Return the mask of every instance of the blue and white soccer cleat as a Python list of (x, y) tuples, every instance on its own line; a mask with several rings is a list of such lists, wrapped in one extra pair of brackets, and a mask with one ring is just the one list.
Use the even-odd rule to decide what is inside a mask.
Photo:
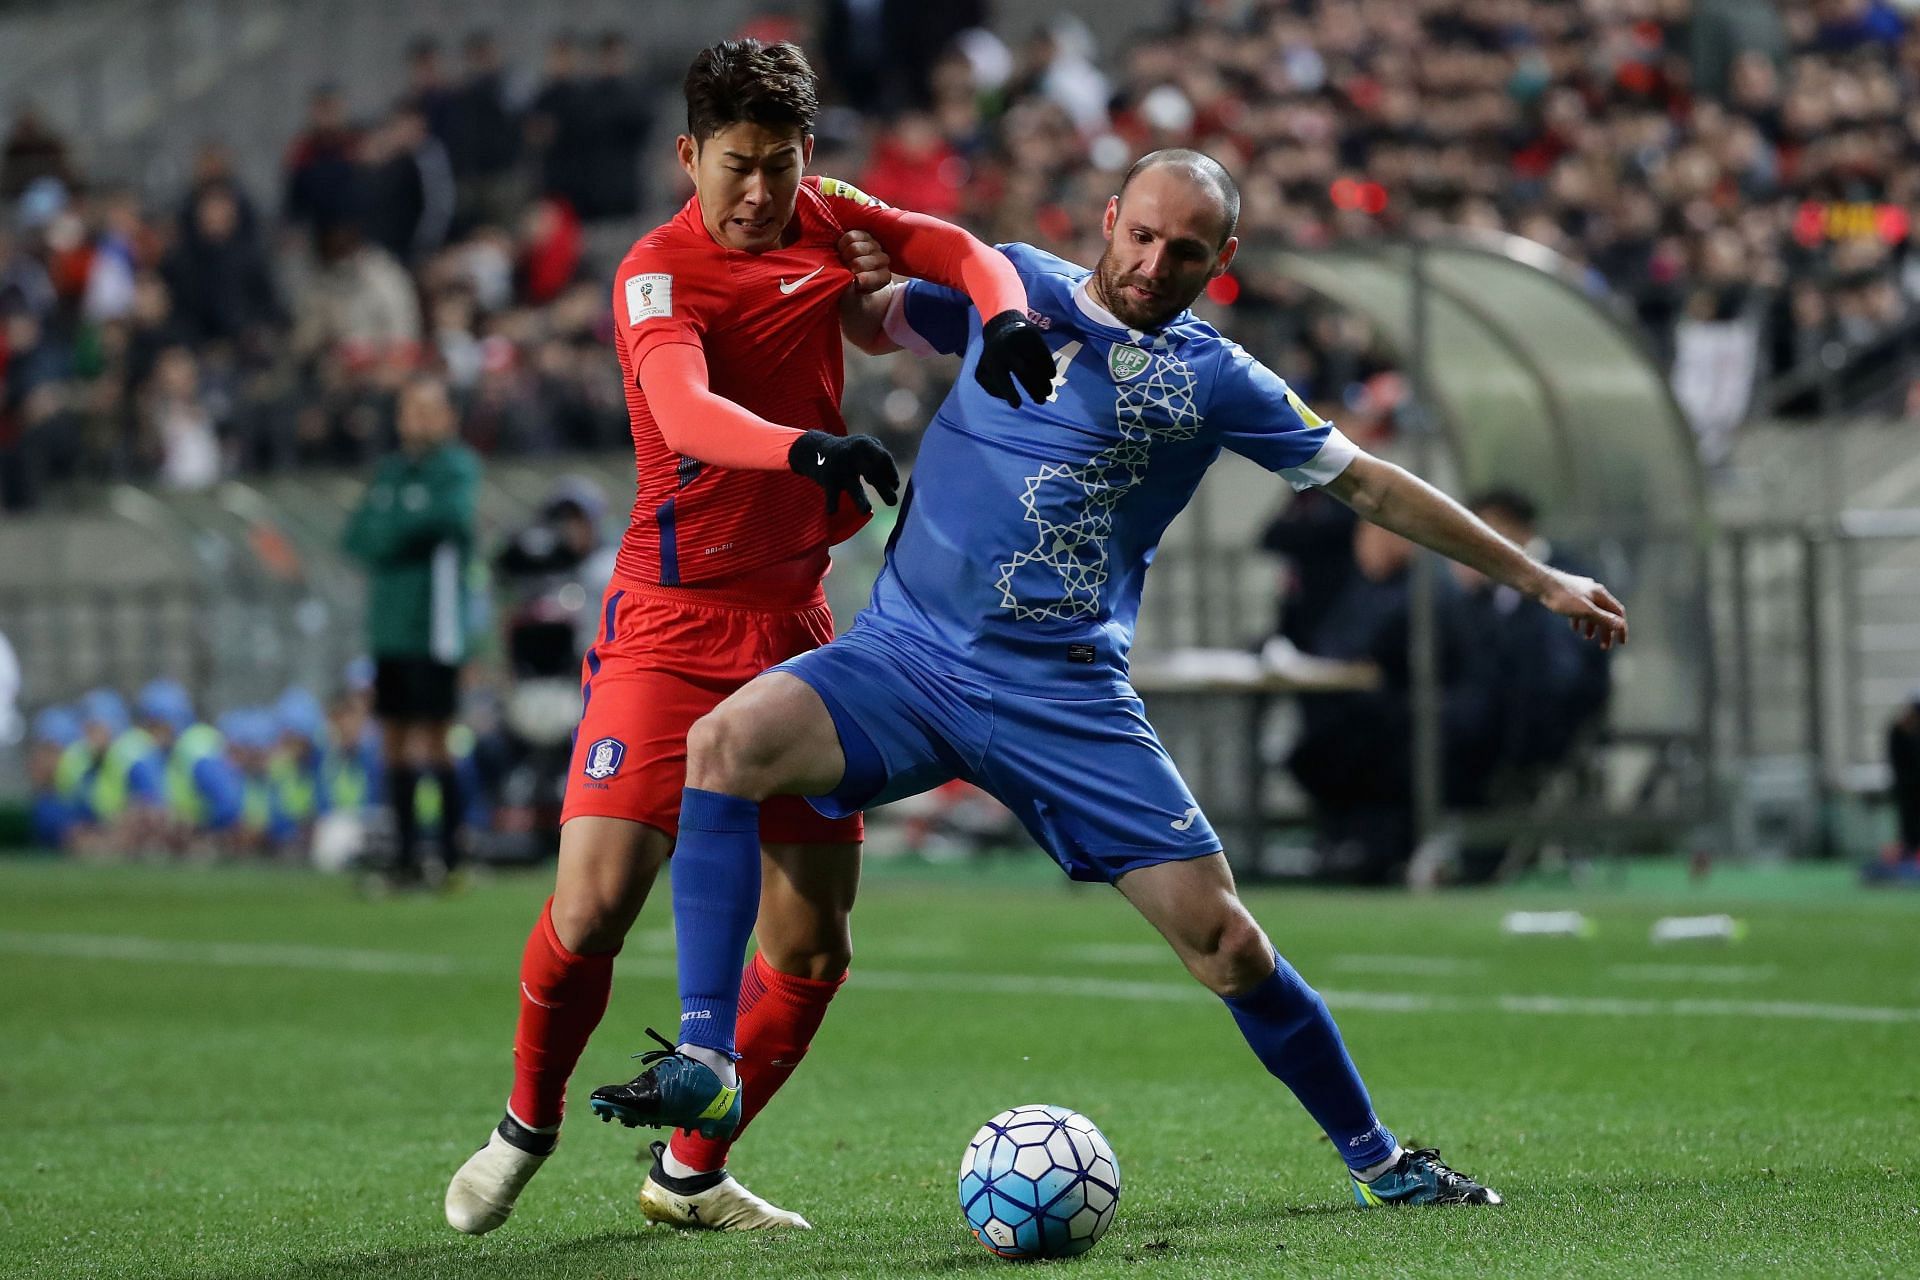
[(1356, 1202), (1361, 1207), (1379, 1207), (1387, 1205), (1445, 1204), (1498, 1205), (1504, 1202), (1498, 1192), (1451, 1168), (1442, 1162), (1436, 1148), (1405, 1151), (1395, 1165), (1369, 1182), (1354, 1177), (1350, 1179)]
[(739, 1086), (726, 1086), (709, 1066), (681, 1053), (669, 1042), (649, 1027), (646, 1033), (663, 1047), (638, 1056), (648, 1068), (629, 1083), (599, 1087), (591, 1094), (590, 1109), (605, 1122), (618, 1119), (626, 1128), (640, 1125), (694, 1130), (708, 1138), (724, 1138), (739, 1126), (742, 1110)]

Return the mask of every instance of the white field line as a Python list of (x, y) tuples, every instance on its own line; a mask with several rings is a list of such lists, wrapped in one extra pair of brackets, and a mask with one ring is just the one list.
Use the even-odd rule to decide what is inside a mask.
[(1776, 975), (1778, 969), (1774, 965), (1668, 964), (1646, 963), (1642, 964), (1617, 964), (1608, 967), (1608, 975), (1613, 978), (1632, 981), (1713, 984), (1735, 984), (1767, 981)]
[(1453, 977), (1479, 974), (1486, 968), (1484, 962), (1474, 959), (1427, 955), (1347, 954), (1331, 957), (1326, 966), (1340, 972)]
[[(500, 965), (461, 961), (446, 955), (301, 945), (187, 941), (108, 935), (0, 931), (0, 952), (90, 960), (421, 976), (506, 977)], [(1849, 1023), (1920, 1024), (1920, 1008), (1871, 1006), (1781, 1000), (1655, 999), (1509, 994), (1466, 996), (1384, 991), (1352, 991), (1322, 988), (1321, 995), (1335, 1009), (1391, 1013), (1499, 1012), (1524, 1016), (1691, 1017), (1717, 1016)], [(1192, 982), (1130, 981), (1048, 975), (875, 969), (855, 965), (853, 985), (876, 991), (1094, 999), (1160, 1003), (1200, 1003), (1212, 998)], [(671, 978), (675, 969), (669, 961), (648, 958), (622, 961), (620, 971), (634, 977)]]

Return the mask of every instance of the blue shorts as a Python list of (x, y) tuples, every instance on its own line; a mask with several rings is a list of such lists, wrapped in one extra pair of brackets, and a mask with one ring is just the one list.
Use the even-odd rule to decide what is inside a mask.
[(850, 634), (772, 668), (801, 678), (821, 696), (836, 725), (849, 764), (835, 792), (807, 801), (831, 819), (931, 789), (955, 777), (973, 783), (1004, 803), (1073, 879), (1109, 883), (1141, 867), (1211, 855), (1223, 847), (1146, 717), (1137, 695), (1110, 693), (1089, 697), (1036, 695), (993, 686), (974, 674), (936, 668), (875, 627), (856, 627)]

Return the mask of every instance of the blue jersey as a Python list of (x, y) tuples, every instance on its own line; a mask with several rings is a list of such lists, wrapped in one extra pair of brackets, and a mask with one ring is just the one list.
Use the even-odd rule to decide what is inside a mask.
[(1358, 452), (1335, 428), (1315, 415), (1285, 382), (1209, 325), (1185, 311), (1152, 333), (1129, 329), (1094, 300), (1087, 287), (1091, 272), (1029, 245), (1002, 246), (1022, 277), (1032, 313), (1056, 359), (1055, 395), (1045, 404), (1009, 408), (975, 383), (980, 318), (962, 294), (917, 280), (895, 293), (885, 327), (894, 341), (921, 354), (966, 352), (966, 368), (927, 429), (909, 496), (861, 626), (905, 632), (945, 660), (988, 674), (995, 683), (1043, 687), (1090, 682), (1122, 687), (1146, 570), (1166, 527), (1191, 499), (1209, 465), (1224, 448), (1248, 457), (1302, 489), (1334, 479)]

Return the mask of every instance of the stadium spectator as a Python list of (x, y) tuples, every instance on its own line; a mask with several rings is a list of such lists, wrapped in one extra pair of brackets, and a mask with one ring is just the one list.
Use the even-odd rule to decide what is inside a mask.
[[(199, 190), (179, 240), (160, 266), (180, 324), (189, 340), (201, 345), (226, 347), (253, 359), (267, 359), (273, 340), (271, 334), (284, 320), (265, 247), (254, 232), (243, 225), (240, 200), (236, 187), (212, 182)], [(125, 249), (130, 262), (132, 245)]]
[(510, 223), (519, 200), (516, 165), (520, 152), (520, 122), (509, 96), (506, 70), (497, 40), (490, 30), (474, 30), (463, 41), (463, 69), (449, 108), (446, 146), (457, 187), (454, 233), (460, 236), (482, 223)]
[(371, 365), (410, 367), (417, 358), (422, 332), (422, 320), (413, 282), (399, 262), (381, 247), (364, 241), (355, 223), (339, 223), (326, 228), (321, 232), (319, 261), (298, 302), (292, 336), (293, 351), (302, 358), (355, 368)]
[[(1413, 543), (1363, 520), (1355, 527), (1352, 548), (1357, 572), (1324, 614), (1310, 623), (1303, 649), (1314, 656), (1372, 663), (1382, 672), (1382, 686), (1376, 691), (1313, 695), (1301, 698), (1302, 730), (1287, 765), (1313, 802), (1323, 874), (1364, 883), (1389, 883), (1413, 850), (1412, 678), (1409, 661)], [(1488, 699), (1469, 664), (1471, 642), (1456, 589), (1447, 575), (1436, 575), (1436, 636), (1442, 708), (1443, 759), (1464, 761), (1488, 730)], [(1452, 800), (1472, 781), (1464, 767), (1449, 767), (1442, 784)]]
[(592, 73), (583, 83), (584, 108), (582, 124), (587, 179), (572, 196), (574, 210), (582, 220), (633, 218), (640, 212), (643, 192), (640, 183), (640, 154), (652, 125), (651, 104), (634, 72), (630, 41), (618, 31), (609, 30), (596, 38)]
[(401, 390), (398, 423), (400, 451), (383, 462), (349, 522), (343, 546), (370, 571), (369, 642), (376, 664), (374, 710), (382, 726), (386, 787), (396, 830), (394, 880), (401, 885), (421, 881), (416, 794), (424, 773), (432, 777), (442, 801), (439, 842), (442, 869), (450, 874), (459, 866), (465, 797), (447, 741), (457, 710), (459, 669), (468, 654), (467, 576), (475, 535), (474, 505), (479, 474), (477, 457), (455, 437), (456, 413), (443, 380), (417, 374)]
[(594, 180), (591, 87), (582, 71), (579, 41), (572, 33), (562, 32), (551, 41), (546, 54), (543, 80), (529, 109), (525, 125), (528, 148), (538, 160), (539, 193), (565, 200), (578, 210)]
[[(1611, 694), (1611, 653), (1582, 642), (1542, 608), (1468, 570), (1455, 575), (1471, 599), (1485, 611), (1479, 616), (1486, 627), (1476, 638), (1475, 651), (1496, 662), (1488, 683), (1503, 690), (1498, 766), (1524, 780), (1537, 780), (1541, 772), (1563, 763), (1582, 734), (1591, 730), (1603, 715)], [(1590, 568), (1552, 543), (1539, 533), (1536, 506), (1526, 494), (1510, 488), (1496, 488), (1472, 497), (1467, 506), (1490, 526), (1544, 564), (1586, 577)]]
[(79, 777), (69, 759), (84, 760), (72, 754), (85, 751), (82, 726), (78, 715), (70, 708), (59, 706), (45, 708), (34, 718), (26, 766), (29, 795), (29, 831), (35, 848), (57, 851), (66, 848), (71, 831), (80, 818)]
[(350, 121), (344, 96), (337, 85), (323, 83), (310, 93), (305, 124), (287, 148), (282, 166), (284, 176), (282, 218), (291, 227), (305, 228), (311, 232), (354, 219), (357, 215), (359, 134)]
[(403, 263), (417, 263), (443, 246), (452, 226), (456, 205), (455, 179), (447, 148), (430, 126), (430, 118), (418, 98), (403, 99), (380, 125), (363, 137), (360, 152), (363, 228), (368, 238)]
[(80, 705), (84, 730), (95, 762), (83, 791), (85, 803), (82, 828), (76, 833), (75, 845), (97, 855), (115, 857), (147, 852), (157, 847), (164, 834), (166, 816), (165, 761), (151, 735), (131, 721), (124, 701), (112, 689), (98, 688), (85, 694)]
[(0, 148), (0, 201), (16, 201), (36, 181), (49, 178), (56, 180), (64, 187), (71, 187), (74, 176), (67, 143), (41, 116), (35, 103), (25, 102), (17, 108), (13, 124)]
[(1887, 748), (1898, 827), (1896, 857), (1920, 862), (1920, 689), (1915, 689), (1888, 729)]
[(278, 739), (268, 764), (267, 781), (273, 818), (270, 837), (280, 852), (301, 852), (309, 847), (317, 821), (329, 810), (326, 767), (327, 721), (318, 701), (305, 687), (296, 685), (285, 690), (271, 710)]
[(945, 4), (930, 4), (917, 0), (825, 0), (818, 43), (828, 77), (848, 104), (865, 115), (881, 115), (899, 110), (923, 107), (928, 103), (932, 68), (956, 37), (967, 30), (985, 25), (989, 7), (985, 0), (959, 0)]
[(225, 745), (218, 730), (197, 720), (189, 694), (175, 681), (158, 678), (143, 687), (136, 701), (141, 727), (154, 742), (157, 763), (163, 774), (166, 821), (159, 837), (169, 847), (182, 850), (194, 848), (205, 836), (230, 830), (242, 817), (244, 790), (242, 779), (225, 757)]
[(233, 709), (220, 717), (216, 726), (225, 748), (224, 760), (241, 784), (241, 800), (238, 819), (217, 837), (217, 848), (232, 856), (251, 857), (269, 850), (274, 817), (268, 773), (275, 736), (272, 714), (260, 708), (246, 707)]
[(1357, 572), (1352, 548), (1359, 518), (1348, 507), (1313, 488), (1293, 496), (1263, 530), (1259, 544), (1261, 550), (1281, 557), (1285, 563), (1279, 594), (1275, 633), (1303, 650), (1310, 642), (1310, 633), (1326, 615)]
[(454, 120), (457, 110), (457, 92), (446, 77), (438, 41), (430, 35), (419, 35), (410, 41), (406, 50), (406, 84), (397, 110), (418, 112), (428, 133), (448, 147), (455, 132)]
[(219, 481), (225, 468), (220, 433), (220, 408), (204, 387), (198, 358), (190, 347), (181, 344), (162, 351), (140, 402), (140, 449), (157, 460), (157, 477), (165, 487), (180, 490), (203, 490)]

